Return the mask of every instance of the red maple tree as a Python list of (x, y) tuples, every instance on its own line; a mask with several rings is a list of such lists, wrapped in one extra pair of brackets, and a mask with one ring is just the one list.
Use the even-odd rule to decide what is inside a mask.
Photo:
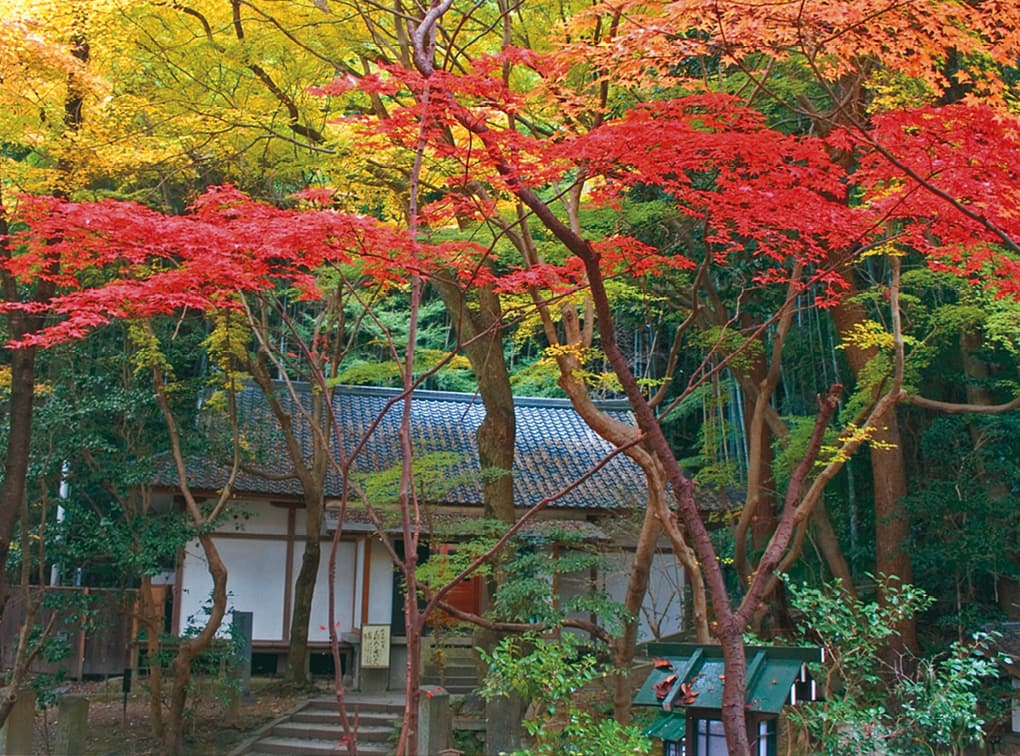
[[(813, 473), (825, 427), (836, 405), (838, 386), (821, 399), (815, 432), (804, 460), (795, 470), (780, 519), (741, 601), (733, 607), (689, 477), (682, 472), (640, 385), (617, 346), (606, 279), (623, 274), (652, 275), (667, 268), (690, 267), (695, 262), (678, 253), (660, 251), (625, 236), (594, 240), (559, 215), (543, 194), (548, 187), (587, 184), (591, 204), (612, 205), (634, 186), (653, 186), (671, 198), (681, 212), (700, 223), (715, 266), (727, 266), (734, 255), (751, 254), (759, 283), (803, 290), (821, 285), (821, 305), (833, 304), (847, 287), (843, 274), (849, 261), (884, 244), (919, 253), (932, 267), (953, 272), (994, 288), (1002, 296), (1019, 294), (1018, 119), (990, 107), (965, 103), (897, 111), (829, 129), (824, 135), (788, 135), (770, 127), (760, 113), (725, 95), (699, 94), (638, 105), (615, 119), (603, 113), (587, 124), (565, 117), (552, 137), (512, 126), (535, 101), (510, 89), (497, 73), (505, 62), (529, 68), (538, 79), (555, 73), (557, 61), (514, 50), (478, 61), (471, 72), (456, 75), (435, 69), (422, 48), (415, 69), (388, 67), (386, 77), (365, 77), (359, 86), (394, 102), (387, 119), (364, 122), (365, 135), (414, 150), (423, 148), (448, 167), (448, 195), (421, 212), (421, 220), (437, 227), (469, 212), (487, 218), (499, 208), (475, 189), (480, 183), (519, 202), (569, 253), (563, 263), (523, 264), (499, 274), (479, 263), (490, 251), (469, 243), (431, 244), (406, 231), (368, 218), (321, 209), (283, 210), (252, 201), (228, 187), (213, 188), (184, 216), (166, 216), (133, 204), (110, 202), (76, 204), (50, 198), (22, 198), (9, 244), (20, 252), (4, 264), (17, 277), (50, 281), (62, 290), (46, 307), (59, 319), (50, 327), (24, 338), (21, 345), (44, 345), (78, 337), (113, 318), (143, 318), (184, 309), (230, 308), (235, 294), (287, 283), (315, 297), (314, 271), (322, 265), (358, 264), (375, 280), (401, 285), (411, 276), (430, 276), (433, 263), (456, 271), (461, 285), (495, 284), (500, 290), (587, 288), (593, 301), (602, 346), (636, 415), (644, 441), (665, 468), (679, 516), (704, 569), (715, 612), (714, 631), (726, 654), (725, 723), (732, 752), (745, 752), (743, 631), (775, 579), (797, 523), (808, 516), (835, 464)], [(900, 373), (878, 399), (863, 427), (876, 426), (903, 394)], [(844, 452), (851, 452), (867, 440), (865, 434), (844, 438)], [(340, 96), (351, 84), (346, 78), (322, 93)], [(430, 14), (419, 29), (423, 41), (440, 14)], [(832, 155), (850, 150), (856, 155), (852, 169)], [(37, 310), (44, 305), (7, 303), (7, 309)]]

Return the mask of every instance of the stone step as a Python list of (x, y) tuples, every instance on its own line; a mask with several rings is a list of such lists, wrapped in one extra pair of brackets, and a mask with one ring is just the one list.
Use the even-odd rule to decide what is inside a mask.
[(451, 695), (464, 695), (477, 690), (477, 684), (466, 684), (464, 685), (445, 685), (443, 686)]
[[(380, 709), (362, 706), (357, 706), (352, 704), (344, 707), (347, 711), (347, 719), (353, 719), (356, 713), (360, 721), (388, 721), (392, 719), (404, 719), (404, 707), (400, 706), (389, 709)], [(340, 714), (337, 710), (337, 705), (327, 706), (308, 704), (295, 713), (318, 717), (327, 716), (334, 716), (340, 721)]]
[(449, 687), (452, 685), (468, 685), (477, 686), (478, 680), (475, 675), (459, 675), (450, 673), (443, 675), (427, 675), (422, 677), (422, 684), (427, 685), (437, 685), (445, 687)]
[(441, 652), (430, 650), (423, 650), (421, 658), (425, 663), (431, 663), (437, 660), (441, 660), (446, 663), (475, 664), (479, 659), (478, 653), (472, 648), (446, 648)]
[[(355, 711), (350, 708), (347, 713), (349, 722), (353, 723), (356, 719), (360, 726), (382, 726), (401, 721), (403, 717), (403, 711), (391, 713)], [(334, 724), (339, 727), (341, 723), (340, 717), (336, 710), (306, 708), (292, 714), (290, 721), (314, 724)]]
[(473, 674), (477, 668), (472, 661), (452, 661), (448, 659), (442, 664), (438, 664), (434, 662), (427, 661), (420, 667), (427, 672), (434, 669), (461, 669), (468, 670)]
[[(399, 691), (391, 691), (374, 695), (363, 695), (356, 692), (344, 696), (345, 705), (349, 707), (356, 705), (368, 708), (390, 709), (395, 707), (400, 709), (403, 705), (403, 690)], [(331, 695), (318, 695), (309, 699), (308, 703), (331, 705), (336, 706), (336, 696)]]
[[(300, 738), (331, 741), (336, 742), (343, 737), (342, 727), (338, 724), (315, 724), (291, 721), (276, 725), (271, 732), (271, 737)], [(356, 732), (359, 745), (363, 743), (388, 742), (394, 731), (393, 726), (362, 726), (360, 722)]]
[[(268, 737), (260, 740), (254, 745), (252, 750), (248, 752), (249, 756), (266, 756), (270, 754), (282, 754), (306, 756), (340, 756), (347, 753), (347, 749), (339, 745), (336, 740), (325, 741), (286, 737)], [(391, 752), (390, 744), (374, 743), (368, 743), (362, 744), (359, 740), (358, 749), (359, 756), (388, 756)]]

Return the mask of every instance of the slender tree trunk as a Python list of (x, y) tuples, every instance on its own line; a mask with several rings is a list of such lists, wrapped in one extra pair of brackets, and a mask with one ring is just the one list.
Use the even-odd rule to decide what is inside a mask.
[[(763, 551), (772, 535), (777, 523), (777, 495), (774, 477), (772, 472), (774, 459), (773, 445), (775, 436), (767, 423), (758, 423), (758, 439), (747, 439), (748, 449), (758, 449), (758, 460), (756, 479), (749, 481), (749, 486), (753, 487), (756, 493), (755, 508), (752, 514), (750, 527), (751, 543), (753, 549), (758, 552)], [(758, 386), (762, 386), (768, 372), (763, 353), (757, 357), (749, 371), (748, 379)], [(756, 397), (742, 388), (744, 400), (744, 418), (748, 433), (752, 432), (755, 425), (753, 418)]]
[[(773, 449), (774, 435), (767, 422), (753, 423), (753, 417), (756, 398), (742, 388), (738, 388), (743, 391), (745, 422), (749, 434), (757, 432), (758, 438), (747, 438), (747, 449), (757, 457), (753, 462), (749, 460), (748, 494), (752, 499), (746, 504), (752, 507), (749, 526), (751, 547), (758, 555), (766, 548), (777, 526), (777, 493), (773, 473), (774, 453)], [(765, 599), (762, 612), (756, 612), (752, 630), (760, 637), (774, 637), (792, 629), (793, 623), (790, 617), (783, 583), (778, 583)], [(764, 386), (768, 372), (763, 355), (756, 358), (748, 376), (755, 385)], [(742, 541), (747, 538), (747, 533), (738, 526), (737, 537)]]
[(153, 734), (161, 742), (165, 736), (162, 696), (162, 666), (159, 659), (160, 649), (160, 637), (164, 629), (159, 621), (161, 613), (157, 611), (151, 578), (143, 575), (140, 587), (141, 621), (146, 630), (146, 649), (149, 661), (149, 700), (150, 726)]
[(200, 535), (198, 539), (207, 563), (207, 568), (213, 582), (211, 612), (199, 635), (181, 641), (172, 664), (173, 678), (169, 707), (165, 722), (165, 732), (160, 752), (165, 756), (176, 756), (186, 753), (183, 734), (185, 707), (191, 680), (191, 667), (193, 660), (210, 645), (225, 615), (227, 603), (227, 569), (210, 535)]

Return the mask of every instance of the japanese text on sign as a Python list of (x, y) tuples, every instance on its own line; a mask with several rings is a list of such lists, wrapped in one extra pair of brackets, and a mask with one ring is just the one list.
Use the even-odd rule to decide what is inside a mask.
[(390, 627), (386, 625), (363, 625), (361, 636), (361, 667), (365, 669), (384, 669), (389, 667), (390, 635)]

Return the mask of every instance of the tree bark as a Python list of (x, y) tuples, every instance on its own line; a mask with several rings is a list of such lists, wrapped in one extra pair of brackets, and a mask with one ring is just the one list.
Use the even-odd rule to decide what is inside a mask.
[(498, 296), (489, 289), (479, 289), (477, 306), (471, 307), (461, 289), (448, 282), (432, 279), (457, 332), (460, 344), (478, 381), (479, 395), (487, 413), (476, 433), (482, 479), (484, 515), (511, 524), (516, 520), (512, 474), (516, 424), (513, 395), (503, 349), (502, 311)]
[[(516, 515), (512, 473), (515, 453), (516, 422), (514, 401), (508, 368), (503, 351), (502, 309), (498, 296), (490, 289), (479, 289), (477, 306), (471, 307), (463, 290), (448, 282), (434, 279), (434, 284), (455, 327), (462, 350), (467, 357), (478, 382), (478, 391), (485, 409), (485, 417), (476, 432), (476, 441), (479, 458), (484, 516), (511, 525), (516, 521)], [(509, 550), (505, 548), (495, 555), (495, 567), (485, 579), (485, 590), (491, 602), (504, 581), (505, 573), (501, 566), (509, 558)], [(474, 641), (485, 653), (492, 653), (504, 634), (476, 625)], [(505, 741), (511, 747), (519, 745), (520, 732), (512, 731)], [(480, 677), (486, 672), (479, 658), (477, 671)]]
[(641, 612), (649, 582), (651, 562), (654, 556), (660, 530), (660, 525), (655, 508), (648, 506), (644, 511), (641, 529), (630, 568), (627, 587), (623, 603), (626, 611), (631, 618), (624, 625), (623, 632), (612, 640), (610, 644), (615, 669), (614, 682), (614, 717), (621, 725), (630, 722), (633, 694), (630, 683), (630, 667), (634, 657)]
[[(0, 491), (0, 606), (5, 606), (10, 590), (6, 564), (17, 518), (22, 510), (26, 494), (27, 473), (30, 457), (33, 412), (35, 396), (35, 372), (36, 350), (33, 346), (11, 350), (11, 385), (8, 406), (8, 436), (3, 481)], [(10, 329), (14, 337), (26, 335), (30, 329), (22, 317), (9, 314), (8, 319)]]
[[(309, 625), (321, 558), (320, 536), (324, 514), (326, 477), (328, 470), (333, 417), (329, 404), (332, 400), (332, 390), (324, 386), (310, 393), (311, 407), (302, 408), (298, 396), (294, 402), (295, 412), (307, 414), (306, 423), (312, 429), (310, 435), (312, 446), (311, 459), (306, 459), (304, 449), (294, 427), (294, 419), (277, 394), (279, 384), (273, 383), (264, 360), (268, 347), (267, 338), (259, 332), (260, 324), (251, 319), (250, 323), (261, 341), (259, 354), (247, 360), (246, 368), (268, 403), (283, 437), (294, 475), (300, 483), (304, 508), (305, 547), (294, 590), (294, 601), (292, 606), (285, 678), (287, 683), (299, 687), (309, 686), (310, 682), (307, 668)], [(288, 383), (287, 390), (294, 390)]]
[(311, 611), (321, 558), (321, 550), (320, 535), (323, 504), (320, 496), (318, 505), (308, 508), (306, 496), (305, 527), (305, 546), (300, 569), (296, 578), (288, 644), (286, 682), (298, 686), (305, 686), (309, 684), (308, 669), (307, 670), (309, 628)]
[(149, 661), (149, 703), (150, 725), (153, 735), (161, 742), (165, 736), (162, 699), (162, 665), (156, 661), (160, 653), (160, 637), (164, 628), (157, 619), (161, 613), (157, 611), (151, 579), (148, 575), (141, 578), (140, 591), (141, 621), (146, 630), (146, 649)]
[(213, 582), (212, 603), (209, 617), (199, 634), (181, 642), (172, 663), (173, 677), (169, 707), (165, 722), (165, 731), (160, 752), (165, 756), (176, 756), (186, 753), (183, 735), (185, 706), (191, 679), (191, 667), (193, 660), (210, 645), (224, 617), (227, 603), (227, 571), (211, 535), (200, 535), (198, 539), (207, 562), (207, 568)]
[(824, 501), (819, 501), (812, 513), (810, 520), (818, 547), (833, 577), (840, 579), (842, 588), (848, 595), (857, 596), (851, 571), (839, 543), (838, 538), (830, 520)]
[[(895, 407), (885, 416), (885, 424), (875, 428), (872, 434), (869, 448), (872, 471), (875, 520), (875, 572), (880, 575), (896, 576), (901, 582), (909, 584), (913, 579), (911, 558), (908, 550), (910, 527), (908, 515), (901, 501), (907, 492), (906, 471), (901, 438)], [(865, 366), (878, 352), (874, 349), (863, 349), (845, 340), (856, 326), (865, 322), (867, 318), (864, 308), (852, 299), (857, 289), (853, 286), (832, 312), (837, 331), (846, 344), (845, 353), (851, 369), (859, 381), (863, 377)], [(919, 650), (915, 621), (912, 616), (898, 624), (894, 635), (890, 637), (889, 650), (894, 654), (915, 653)], [(877, 399), (882, 387), (873, 388), (873, 398)], [(845, 271), (848, 280), (852, 282), (852, 271)]]
[[(969, 405), (992, 406), (996, 403), (988, 385), (993, 376), (989, 364), (979, 356), (984, 343), (983, 335), (975, 329), (966, 329), (960, 338), (960, 348), (965, 376), (966, 398)], [(999, 606), (1008, 620), (1020, 620), (1020, 582), (1008, 575), (999, 575), (997, 581), (996, 592)], [(1009, 489), (1003, 479), (989, 480), (980, 456), (976, 454), (977, 475), (988, 488), (988, 495), (998, 500), (1009, 495)], [(972, 420), (967, 426), (976, 449), (982, 445), (981, 430)], [(1003, 556), (1015, 565), (1020, 563), (1020, 547), (1007, 551)]]

